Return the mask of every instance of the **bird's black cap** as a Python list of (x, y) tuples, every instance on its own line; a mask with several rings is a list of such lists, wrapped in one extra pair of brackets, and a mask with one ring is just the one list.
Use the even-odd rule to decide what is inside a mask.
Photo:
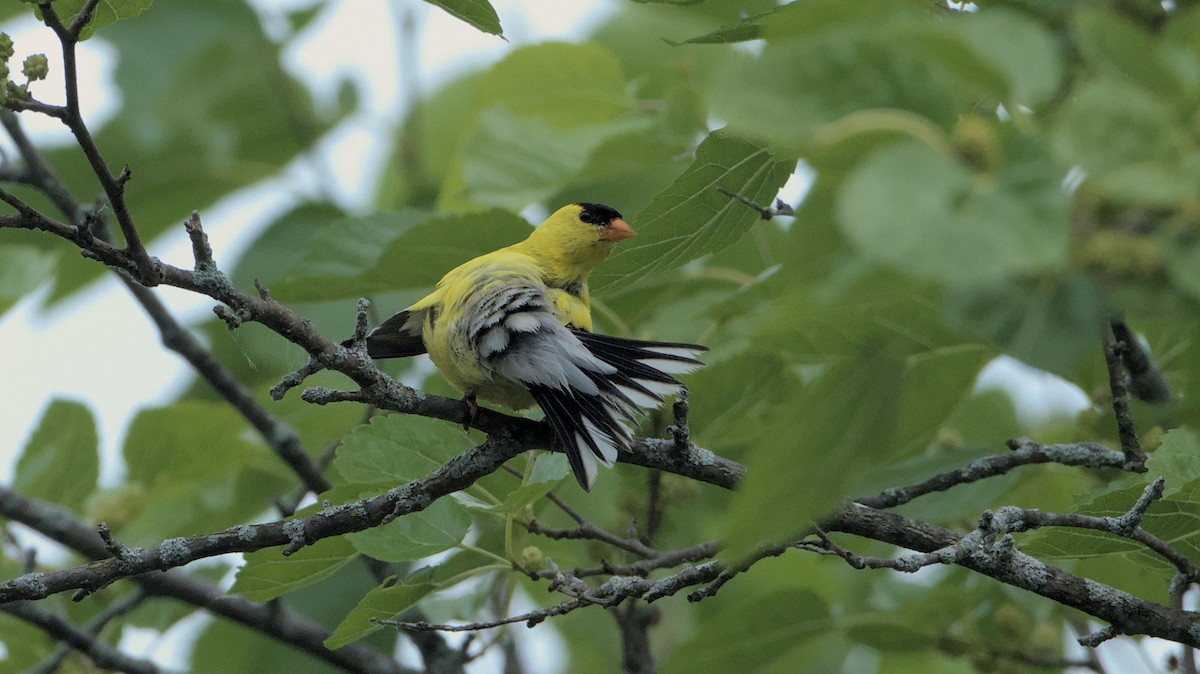
[(617, 210), (605, 205), (593, 203), (586, 203), (582, 202), (577, 204), (583, 209), (579, 216), (582, 221), (590, 224), (599, 225), (606, 225), (616, 219), (622, 218), (622, 216)]

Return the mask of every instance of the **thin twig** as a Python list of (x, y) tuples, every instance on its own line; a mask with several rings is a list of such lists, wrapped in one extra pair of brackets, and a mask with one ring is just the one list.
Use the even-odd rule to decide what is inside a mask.
[(1122, 449), (1125, 457), (1125, 469), (1135, 472), (1146, 472), (1145, 463), (1147, 458), (1140, 445), (1129, 405), (1129, 396), (1125, 381), (1123, 359), (1129, 348), (1124, 342), (1110, 338), (1104, 349), (1105, 360), (1112, 397), (1112, 406)]
[(758, 562), (770, 557), (776, 557), (783, 554), (788, 549), (794, 547), (794, 543), (788, 542), (767, 545), (760, 548), (735, 565), (728, 567), (721, 571), (719, 575), (705, 587), (689, 594), (687, 598), (689, 602), (697, 602), (714, 595), (728, 582), (737, 575), (746, 571)]
[[(604, 575), (611, 576), (632, 576), (647, 577), (654, 571), (707, 560), (715, 556), (722, 548), (717, 542), (707, 542), (683, 549), (664, 552), (653, 558), (639, 560), (626, 565), (613, 565), (602, 559), (600, 567), (590, 568), (575, 568), (567, 572), (571, 577), (584, 578)], [(554, 578), (554, 571), (542, 570), (533, 575), (539, 578)]]
[(529, 532), (538, 535), (544, 536), (553, 540), (594, 540), (603, 542), (617, 548), (634, 554), (644, 559), (654, 558), (660, 556), (661, 552), (646, 545), (636, 538), (619, 537), (600, 528), (587, 521), (582, 522), (576, 529), (564, 529), (541, 526), (535, 519), (525, 524)]
[(713, 580), (719, 574), (719, 567), (714, 561), (697, 567), (687, 566), (674, 574), (658, 580), (651, 580), (635, 577), (614, 577), (597, 587), (588, 586), (570, 575), (554, 570), (557, 579), (550, 587), (567, 595), (569, 599), (550, 607), (496, 620), (483, 621), (459, 625), (418, 622), (379, 620), (375, 622), (411, 630), (457, 632), (482, 630), (523, 622), (531, 628), (551, 617), (559, 616), (589, 605), (616, 607), (628, 598), (640, 598), (648, 602), (674, 595), (684, 588)]
[(65, 26), (50, 2), (39, 4), (45, 24), (52, 29), (59, 38), (62, 48), (66, 102), (66, 114), (60, 118), (75, 137), (107, 197), (121, 230), (126, 245), (125, 249), (138, 271), (138, 279), (143, 285), (154, 286), (160, 282), (161, 275), (154, 260), (150, 257), (140, 237), (124, 197), (124, 187), (111, 172), (82, 117), (79, 101), (76, 47), (82, 29), (90, 19), (98, 0), (88, 0), (70, 27)]
[(763, 220), (769, 220), (777, 216), (794, 216), (795, 214), (793, 207), (779, 199), (776, 199), (774, 208), (760, 206), (750, 199), (740, 194), (731, 192), (720, 186), (715, 187), (719, 193), (738, 201), (744, 205), (758, 212)]
[(1054, 463), (1071, 466), (1102, 467), (1124, 467), (1127, 461), (1124, 455), (1098, 443), (1086, 442), (1057, 445), (1040, 445), (1027, 438), (1009, 440), (1010, 452), (974, 460), (961, 468), (936, 475), (921, 482), (909, 486), (890, 488), (876, 495), (856, 498), (851, 500), (868, 507), (885, 509), (905, 504), (921, 496), (1003, 474), (1021, 466), (1046, 463)]

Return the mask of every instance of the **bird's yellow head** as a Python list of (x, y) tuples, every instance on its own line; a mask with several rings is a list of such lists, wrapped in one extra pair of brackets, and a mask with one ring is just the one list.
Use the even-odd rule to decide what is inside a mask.
[(553, 276), (565, 278), (582, 278), (608, 256), (616, 242), (637, 235), (617, 210), (607, 206), (591, 203), (577, 203), (562, 207), (537, 227), (524, 244), (534, 251), (549, 268), (548, 272)]

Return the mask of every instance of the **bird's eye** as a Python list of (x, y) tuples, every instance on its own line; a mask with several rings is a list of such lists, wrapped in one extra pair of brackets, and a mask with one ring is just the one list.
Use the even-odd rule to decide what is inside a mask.
[(586, 223), (591, 224), (599, 224), (597, 216), (593, 211), (584, 209), (579, 216), (580, 220)]

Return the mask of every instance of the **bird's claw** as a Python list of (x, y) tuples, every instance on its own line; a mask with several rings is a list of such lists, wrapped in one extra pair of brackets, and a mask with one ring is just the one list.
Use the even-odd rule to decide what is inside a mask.
[(475, 421), (478, 414), (479, 408), (477, 403), (475, 393), (469, 392), (463, 396), (462, 401), (466, 407), (466, 415), (463, 422), (463, 426), (464, 432), (468, 432)]

